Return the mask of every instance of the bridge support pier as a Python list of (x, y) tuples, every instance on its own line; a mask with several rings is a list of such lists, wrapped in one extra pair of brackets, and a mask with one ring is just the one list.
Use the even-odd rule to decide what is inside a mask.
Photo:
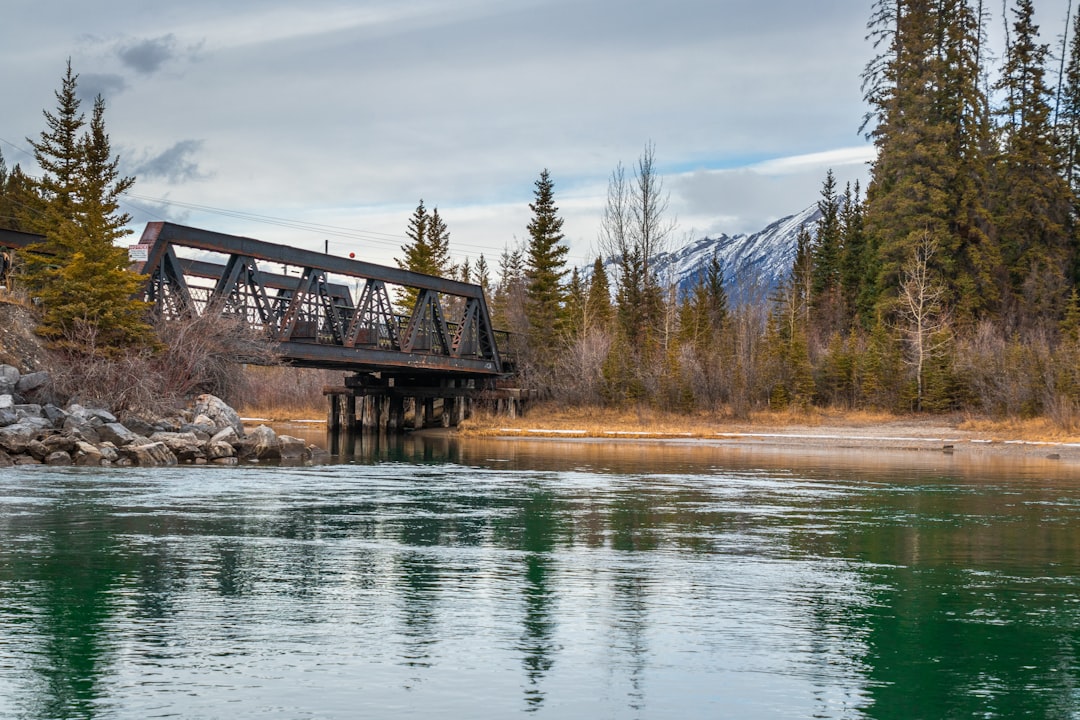
[[(479, 401), (499, 414), (515, 417), (521, 413), (529, 395), (519, 389), (478, 386), (477, 382), (455, 378), (444, 378), (437, 382), (407, 383), (401, 379), (360, 374), (346, 379), (345, 386), (327, 386), (323, 391), (328, 399), (328, 431), (333, 434), (344, 433), (354, 435), (364, 431), (390, 434), (435, 427), (455, 427), (471, 416), (474, 401)], [(407, 413), (412, 421), (407, 424)]]

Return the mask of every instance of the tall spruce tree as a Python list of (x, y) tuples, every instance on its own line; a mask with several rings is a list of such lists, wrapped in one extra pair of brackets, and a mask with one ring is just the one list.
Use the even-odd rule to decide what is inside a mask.
[(1045, 67), (1049, 47), (1038, 42), (1038, 27), (1034, 22), (1034, 10), (1031, 0), (1017, 0), (1014, 10), (1012, 41), (1008, 47), (998, 88), (1006, 99), (1002, 110), (1002, 156), (999, 162), (999, 181), (996, 196), (996, 218), (1008, 280), (1007, 290), (1017, 309), (1017, 318), (1023, 327), (1049, 320), (1056, 323), (1063, 315), (1072, 286), (1071, 273), (1074, 252), (1071, 227), (1071, 200), (1069, 188), (1058, 169), (1054, 129), (1051, 122), (1050, 91), (1045, 82)]
[(33, 230), (44, 235), (44, 241), (27, 248), (24, 281), (32, 294), (39, 298), (44, 309), (39, 333), (73, 350), (110, 353), (135, 345), (152, 345), (156, 342), (147, 320), (148, 304), (136, 299), (145, 278), (129, 271), (126, 249), (113, 244), (128, 233), (124, 226), (130, 218), (119, 210), (119, 196), (133, 185), (134, 178), (120, 177), (104, 122), (105, 103), (100, 96), (96, 99), (89, 129), (84, 132), (85, 119), (77, 95), (77, 77), (69, 63), (57, 95), (57, 113), (44, 112), (48, 126), (37, 141), (29, 139), (43, 173), (36, 183), (41, 205), (25, 220)]
[(529, 206), (533, 215), (527, 227), (529, 237), (526, 262), (526, 312), (529, 322), (529, 340), (538, 360), (543, 366), (551, 366), (566, 319), (565, 309), (566, 297), (564, 279), (568, 272), (565, 261), (568, 250), (562, 233), (563, 219), (559, 216), (554, 197), (554, 185), (548, 170), (544, 169), (535, 183), (534, 200)]
[(865, 230), (874, 252), (879, 309), (895, 310), (904, 261), (928, 232), (942, 248), (934, 261), (946, 284), (948, 302), (960, 317), (971, 318), (995, 306), (998, 294), (995, 282), (1000, 266), (986, 204), (989, 144), (988, 107), (980, 66), (982, 28), (980, 19), (966, 0), (893, 0), (880, 2), (871, 21), (872, 35), (887, 48), (867, 67), (864, 78), (867, 99), (872, 108), (868, 118), (875, 124), (870, 134), (879, 150), (867, 192)]
[[(404, 256), (395, 260), (400, 268), (429, 275), (441, 276), (445, 272), (448, 254), (448, 242), (449, 236), (445, 225), (437, 214), (429, 214), (422, 198), (409, 219), (406, 231), (407, 243), (400, 248)], [(412, 313), (417, 299), (418, 292), (415, 288), (399, 287), (396, 291), (395, 297), (399, 310), (404, 313)]]
[(604, 263), (601, 257), (596, 257), (589, 280), (588, 294), (586, 306), (588, 322), (593, 327), (604, 330), (610, 330), (613, 314), (610, 285)]
[(844, 250), (842, 229), (840, 217), (841, 200), (837, 193), (835, 177), (830, 168), (823, 183), (817, 206), (820, 216), (816, 224), (811, 254), (812, 258), (811, 301), (819, 334), (826, 337), (846, 324), (843, 297), (841, 292), (842, 270), (841, 263)]

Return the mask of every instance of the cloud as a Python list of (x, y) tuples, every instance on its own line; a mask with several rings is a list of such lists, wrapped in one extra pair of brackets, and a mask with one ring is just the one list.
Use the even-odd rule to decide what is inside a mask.
[(158, 72), (163, 65), (175, 57), (176, 53), (176, 39), (174, 35), (168, 34), (163, 36), (124, 44), (117, 49), (117, 54), (124, 66), (141, 74), (152, 74)]
[(180, 141), (158, 154), (141, 161), (131, 170), (135, 175), (144, 179), (160, 179), (172, 184), (210, 178), (210, 174), (202, 171), (196, 161), (192, 159), (201, 149), (204, 142), (200, 140), (189, 139)]
[(93, 73), (80, 73), (78, 79), (77, 94), (81, 102), (91, 103), (99, 95), (105, 98), (118, 94), (127, 89), (127, 83), (122, 76), (115, 74)]
[[(681, 227), (709, 234), (725, 233), (730, 234), (755, 232), (783, 216), (798, 213), (818, 200), (822, 183), (828, 170), (833, 169), (839, 192), (844, 190), (845, 184), (857, 182), (865, 189), (869, 173), (869, 163), (874, 159), (874, 148), (867, 145), (773, 159), (734, 169), (716, 170), (701, 170), (676, 176), (670, 179), (672, 208), (678, 212)], [(785, 200), (778, 205), (777, 198)]]

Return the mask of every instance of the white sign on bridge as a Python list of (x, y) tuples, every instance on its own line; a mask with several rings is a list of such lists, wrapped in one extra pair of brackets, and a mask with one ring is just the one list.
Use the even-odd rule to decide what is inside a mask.
[(148, 256), (150, 245), (146, 244), (135, 244), (128, 247), (129, 262), (145, 262), (148, 260)]

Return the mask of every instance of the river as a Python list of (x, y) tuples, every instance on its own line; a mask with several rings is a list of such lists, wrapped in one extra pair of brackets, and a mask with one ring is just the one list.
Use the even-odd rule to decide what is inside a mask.
[(310, 467), (22, 468), (0, 470), (0, 717), (20, 720), (188, 718), (503, 718), (522, 715), (557, 718), (1054, 718), (1080, 715), (1080, 486), (1076, 472), (1050, 462), (979, 461), (931, 453), (778, 452), (684, 443), (643, 443), (413, 439), (365, 441), (343, 462)]

